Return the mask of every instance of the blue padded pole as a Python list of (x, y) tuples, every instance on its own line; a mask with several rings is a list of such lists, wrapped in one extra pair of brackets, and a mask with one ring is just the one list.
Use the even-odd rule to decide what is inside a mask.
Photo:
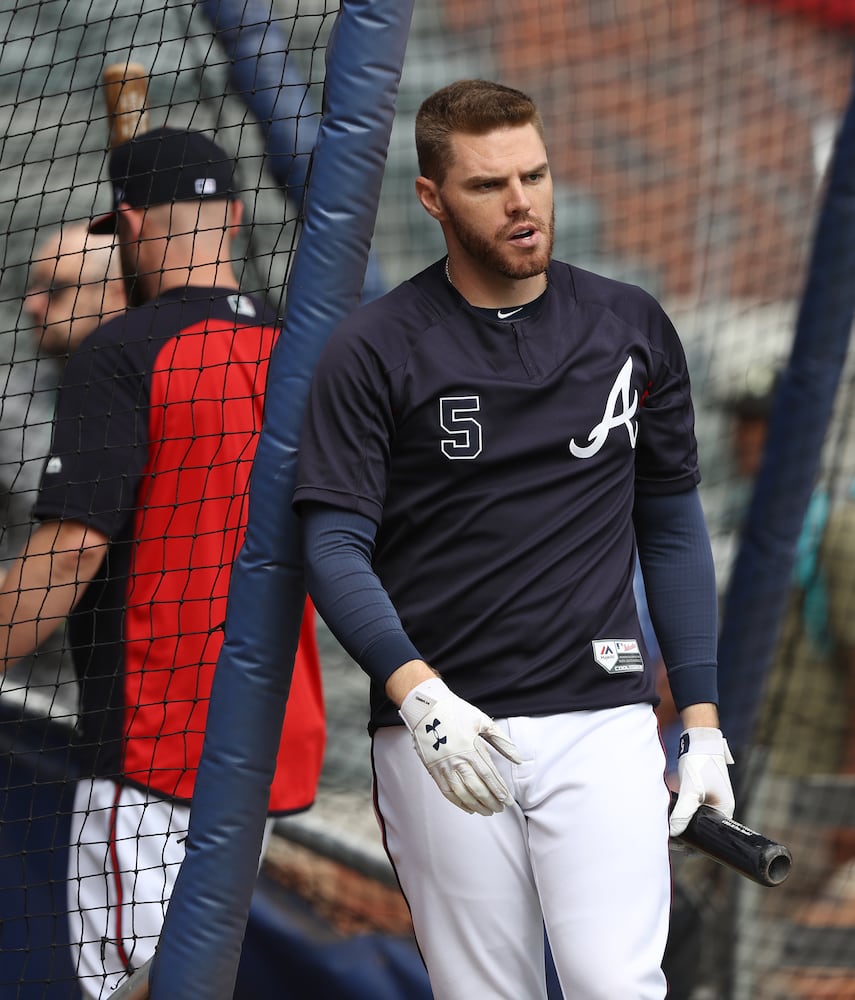
[[(255, 117), (265, 137), (266, 165), (287, 199), (298, 211), (302, 211), (311, 154), (317, 138), (319, 110), (314, 107), (304, 68), (297, 65), (289, 47), (289, 39), (282, 27), (283, 16), (276, 14), (271, 0), (202, 0), (202, 8), (230, 62), (229, 74), (232, 87)], [(381, 268), (375, 254), (369, 254), (362, 300), (375, 298), (386, 290)]]
[(726, 598), (719, 647), (719, 681), (722, 728), (740, 764), (739, 751), (749, 746), (788, 596), (797, 540), (817, 477), (855, 313), (855, 81), (836, 144), (824, 200), (818, 219), (812, 254), (791, 352), (771, 411), (767, 442)]
[(233, 88), (258, 121), (266, 140), (266, 165), (288, 198), (300, 210), (302, 204), (310, 158), (317, 136), (317, 119), (310, 116), (316, 109), (310, 106), (310, 90), (303, 72), (295, 64), (288, 47), (288, 39), (274, 13), (271, 0), (202, 0), (201, 6), (230, 61), (229, 76)]
[(290, 277), (284, 327), (271, 360), (264, 422), (251, 478), (247, 534), (232, 575), (223, 645), (212, 691), (206, 737), (194, 795), (186, 858), (179, 874), (149, 978), (153, 1000), (231, 1000), (254, 884), (284, 710), (291, 678), (305, 596), (299, 526), (291, 507), (300, 426), (313, 367), (330, 331), (359, 301), (376, 213), (414, 0), (344, 0), (328, 44), (324, 107), (307, 191), (305, 223)]

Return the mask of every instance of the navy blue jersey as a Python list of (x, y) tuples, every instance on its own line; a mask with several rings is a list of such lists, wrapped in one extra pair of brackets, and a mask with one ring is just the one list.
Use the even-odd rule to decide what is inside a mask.
[[(686, 358), (675, 330), (658, 303), (643, 290), (555, 261), (549, 267), (547, 289), (537, 304), (504, 322), (468, 305), (447, 280), (440, 261), (386, 295), (356, 311), (334, 331), (318, 363), (303, 429), (294, 502), (317, 501), (367, 515), (379, 524), (373, 565), (415, 646), (455, 692), (493, 717), (546, 714), (656, 700), (654, 672), (643, 642), (633, 591), (635, 543), (632, 515), (635, 492), (668, 494), (689, 491), (700, 481)], [(377, 682), (372, 687), (371, 728), (401, 721)]]

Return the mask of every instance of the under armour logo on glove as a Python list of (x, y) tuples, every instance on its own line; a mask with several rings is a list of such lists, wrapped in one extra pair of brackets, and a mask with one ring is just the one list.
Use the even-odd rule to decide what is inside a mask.
[(437, 731), (441, 724), (442, 724), (440, 720), (435, 718), (432, 723), (426, 724), (425, 729), (428, 734), (432, 732), (436, 741), (433, 745), (433, 750), (435, 751), (439, 750), (440, 746), (447, 743), (447, 737), (443, 736), (439, 736)]
[[(415, 749), (445, 797), (466, 812), (487, 816), (500, 811), (513, 799), (490, 757), (488, 744), (513, 763), (520, 764), (522, 760), (514, 744), (506, 738), (490, 717), (472, 705), (453, 694), (440, 678), (432, 678), (416, 686), (405, 698), (399, 713), (412, 734)], [(439, 735), (438, 729), (441, 725), (445, 735)]]

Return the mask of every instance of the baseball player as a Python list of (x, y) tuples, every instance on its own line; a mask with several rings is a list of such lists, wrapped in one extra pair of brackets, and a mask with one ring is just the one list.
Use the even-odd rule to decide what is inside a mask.
[(39, 242), (31, 265), (24, 309), (33, 322), (38, 339), (38, 350), (48, 355), (64, 358), (78, 347), (85, 336), (126, 308), (124, 285), (113, 235), (97, 235), (90, 233), (88, 221), (72, 223), (52, 231)]
[[(59, 391), (52, 440), (34, 512), (40, 523), (0, 588), (0, 651), (6, 664), (29, 652), (68, 617), (70, 642), (80, 682), (79, 742), (85, 770), (76, 787), (71, 833), (68, 888), (74, 965), (86, 1000), (101, 1000), (154, 953), (177, 870), (183, 860), (192, 794), (205, 731), (209, 693), (222, 640), (231, 567), (245, 530), (248, 477), (260, 429), (268, 360), (278, 334), (277, 317), (263, 301), (241, 291), (233, 266), (232, 239), (242, 219), (242, 204), (234, 188), (235, 161), (202, 133), (161, 127), (112, 149), (109, 168), (117, 210), (91, 223), (95, 234), (116, 231), (122, 263), (139, 305), (113, 318), (88, 335), (69, 357)], [(325, 726), (312, 605), (303, 621), (283, 739), (269, 803), (271, 815), (299, 811), (312, 805), (322, 762)]]
[(436, 1000), (545, 998), (544, 924), (565, 996), (595, 1000), (659, 1000), (667, 994), (661, 964), (668, 928), (670, 893), (668, 793), (655, 715), (655, 667), (646, 648), (632, 591), (636, 549), (644, 572), (650, 608), (682, 722), (681, 789), (669, 824), (679, 834), (702, 801), (732, 815), (734, 804), (716, 706), (716, 593), (711, 550), (697, 490), (699, 476), (687, 364), (677, 334), (658, 303), (642, 290), (553, 260), (553, 189), (540, 114), (525, 94), (491, 82), (463, 80), (428, 96), (416, 116), (417, 198), (443, 230), (448, 255), (345, 320), (332, 335), (317, 366), (305, 419), (294, 504), (303, 519), (308, 586), (325, 621), (372, 679), (370, 723), (376, 806), (386, 846), (407, 899)]

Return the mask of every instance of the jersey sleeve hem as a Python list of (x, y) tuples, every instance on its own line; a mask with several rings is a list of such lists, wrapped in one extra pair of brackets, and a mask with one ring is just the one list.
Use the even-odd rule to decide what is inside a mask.
[(382, 505), (376, 501), (365, 497), (355, 496), (350, 493), (333, 489), (303, 486), (298, 486), (293, 496), (292, 505), (295, 511), (299, 514), (301, 504), (311, 501), (321, 503), (336, 508), (355, 512), (367, 517), (379, 524), (382, 517)]
[(32, 510), (32, 518), (41, 523), (51, 521), (74, 521), (101, 532), (108, 537), (113, 537), (116, 531), (116, 525), (113, 519), (87, 511), (73, 509), (64, 504), (61, 510), (55, 509), (48, 504), (41, 503), (37, 501)]
[(659, 480), (637, 478), (635, 488), (637, 493), (647, 495), (669, 495), (687, 492), (698, 486), (701, 480), (700, 473), (696, 471), (690, 474), (672, 478)]

